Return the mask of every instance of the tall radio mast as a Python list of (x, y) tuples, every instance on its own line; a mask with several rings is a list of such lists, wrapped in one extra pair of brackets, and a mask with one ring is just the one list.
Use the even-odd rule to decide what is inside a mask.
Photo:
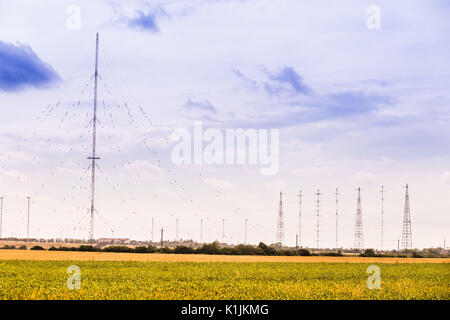
[(92, 148), (92, 155), (87, 159), (92, 160), (91, 165), (91, 195), (90, 218), (90, 231), (89, 238), (92, 243), (94, 236), (94, 224), (95, 202), (95, 180), (96, 160), (99, 160), (100, 158), (96, 156), (96, 137), (97, 115), (97, 93), (98, 71), (98, 51), (99, 39), (99, 35), (97, 32), (96, 37), (96, 45), (95, 62), (94, 85), (94, 105), (92, 125), (93, 125)]

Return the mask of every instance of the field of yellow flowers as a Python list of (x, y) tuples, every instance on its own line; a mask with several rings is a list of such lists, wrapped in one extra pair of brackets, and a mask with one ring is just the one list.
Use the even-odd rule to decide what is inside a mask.
[[(370, 275), (366, 271), (370, 263), (329, 263), (317, 262), (303, 263), (281, 262), (154, 262), (120, 261), (43, 261), (21, 260), (0, 260), (0, 299), (439, 299), (450, 300), (450, 271), (447, 263), (422, 264), (406, 263), (379, 263), (381, 284), (380, 289), (368, 289), (367, 280)], [(79, 289), (73, 286), (73, 273), (67, 273), (70, 266), (75, 266), (79, 273)]]

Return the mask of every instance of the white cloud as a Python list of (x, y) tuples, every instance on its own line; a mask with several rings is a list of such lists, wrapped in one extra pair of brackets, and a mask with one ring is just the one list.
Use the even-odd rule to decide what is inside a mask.
[(220, 179), (213, 177), (203, 177), (202, 180), (204, 183), (210, 186), (220, 189), (230, 190), (234, 190), (238, 189), (238, 185), (232, 183), (228, 181)]
[(442, 181), (447, 184), (450, 185), (450, 171), (446, 171), (442, 174), (441, 179)]
[(0, 168), (0, 176), (2, 176), (5, 178), (15, 179), (20, 180), (24, 180), (27, 178), (26, 175), (25, 175), (20, 172), (16, 170), (9, 170), (2, 168)]
[(135, 162), (127, 163), (124, 167), (127, 171), (131, 172), (140, 177), (144, 178), (155, 179), (159, 179), (163, 177), (164, 173), (162, 169), (155, 165), (147, 161), (133, 161)]
[(313, 177), (311, 178), (325, 177), (330, 176), (332, 172), (330, 168), (325, 167), (311, 166), (305, 166), (307, 167), (293, 169), (292, 172), (296, 175), (302, 177)]
[(377, 176), (373, 173), (369, 172), (358, 172), (360, 173), (353, 174), (351, 178), (351, 179), (355, 184), (359, 185), (372, 186), (377, 185), (379, 184)]

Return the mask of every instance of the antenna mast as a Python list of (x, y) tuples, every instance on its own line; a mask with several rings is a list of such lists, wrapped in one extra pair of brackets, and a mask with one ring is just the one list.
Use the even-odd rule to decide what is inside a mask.
[(336, 191), (334, 195), (336, 196), (336, 232), (335, 230), (336, 234), (336, 241), (335, 239), (336, 243), (335, 245), (337, 250), (338, 246), (338, 198), (340, 194), (339, 195), (338, 188), (336, 188)]
[(222, 222), (222, 243), (225, 243), (225, 220), (223, 217)]
[(363, 225), (362, 215), (361, 204), (361, 195), (360, 191), (362, 190), (359, 186), (358, 189), (357, 208), (355, 226), (354, 243), (354, 247), (360, 250), (364, 249)]
[(30, 197), (27, 197), (27, 209), (28, 207), (27, 214), (27, 239), (31, 238), (29, 236), (30, 217)]
[(2, 229), (3, 213), (3, 198), (5, 197), (1, 196), (0, 199), (0, 238), (2, 238)]
[(283, 245), (284, 241), (284, 223), (283, 216), (282, 197), (283, 192), (280, 192), (279, 212), (278, 216), (277, 231), (276, 238), (276, 242), (282, 245)]
[(402, 248), (406, 250), (411, 249), (412, 249), (412, 243), (411, 226), (410, 209), (408, 184), (406, 184), (405, 189), (406, 187), (405, 200), (404, 214), (403, 221), (402, 242)]
[(95, 161), (101, 158), (96, 156), (96, 136), (97, 114), (97, 93), (98, 71), (98, 51), (99, 39), (99, 35), (97, 32), (96, 37), (96, 45), (95, 62), (94, 85), (94, 100), (93, 121), (92, 119), (93, 125), (93, 129), (92, 152), (92, 156), (87, 158), (92, 160), (91, 165), (91, 196), (90, 219), (90, 232), (89, 237), (91, 242), (93, 241), (94, 233), (94, 223), (95, 201), (95, 173), (96, 165)]
[(381, 192), (381, 250), (385, 249), (384, 248), (384, 194), (386, 191), (384, 190), (384, 186), (382, 186), (381, 189), (380, 194)]
[(317, 195), (316, 208), (316, 219), (317, 217), (316, 224), (316, 248), (319, 249), (320, 231), (320, 219), (319, 221), (320, 213), (320, 196), (321, 194), (319, 189), (318, 188), (316, 195)]
[(203, 242), (203, 219), (201, 219), (200, 230), (200, 244), (204, 243)]
[(154, 218), (152, 218), (152, 222), (151, 237), (151, 242), (155, 241), (154, 240)]
[(302, 202), (301, 199), (303, 196), (300, 189), (298, 196), (299, 198), (299, 218), (298, 233), (298, 237), (297, 241), (300, 245), (301, 247), (301, 206)]
[(247, 244), (247, 219), (245, 219), (245, 235), (244, 244)]

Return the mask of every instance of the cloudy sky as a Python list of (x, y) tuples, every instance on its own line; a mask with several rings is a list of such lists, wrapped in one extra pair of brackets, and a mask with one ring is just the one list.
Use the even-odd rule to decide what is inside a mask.
[[(96, 199), (95, 237), (128, 237), (141, 240), (151, 238), (151, 222), (154, 218), (155, 240), (159, 239), (159, 229), (164, 228), (166, 238), (176, 238), (175, 221), (179, 219), (179, 238), (200, 240), (200, 219), (204, 220), (204, 241), (222, 240), (221, 220), (225, 218), (225, 241), (236, 243), (244, 242), (244, 220), (248, 218), (248, 243), (275, 242), (279, 192), (284, 191), (286, 243), (293, 246), (298, 228), (298, 192), (302, 189), (302, 246), (315, 246), (315, 191), (321, 190), (320, 247), (335, 247), (335, 188), (339, 187), (339, 246), (352, 247), (356, 206), (356, 188), (361, 186), (365, 247), (380, 248), (380, 188), (385, 187), (385, 247), (394, 249), (401, 238), (405, 183), (410, 185), (413, 246), (421, 248), (442, 245), (444, 238), (449, 239), (450, 183), (450, 77), (449, 4), (444, 0), (420, 1), (323, 1), (266, 0), (188, 1), (100, 1), (0, 1), (0, 192), (4, 197), (3, 236), (26, 237), (26, 197), (31, 196), (30, 237), (88, 237), (90, 184), (88, 156), (91, 148), (95, 33), (100, 32), (99, 59), (99, 84), (98, 169)], [(192, 129), (194, 120), (202, 121), (204, 128), (229, 129), (280, 129), (280, 169), (276, 175), (261, 175), (258, 165), (175, 165), (171, 159), (171, 133), (178, 128)], [(376, 5), (380, 14), (375, 26), (370, 5)]]

